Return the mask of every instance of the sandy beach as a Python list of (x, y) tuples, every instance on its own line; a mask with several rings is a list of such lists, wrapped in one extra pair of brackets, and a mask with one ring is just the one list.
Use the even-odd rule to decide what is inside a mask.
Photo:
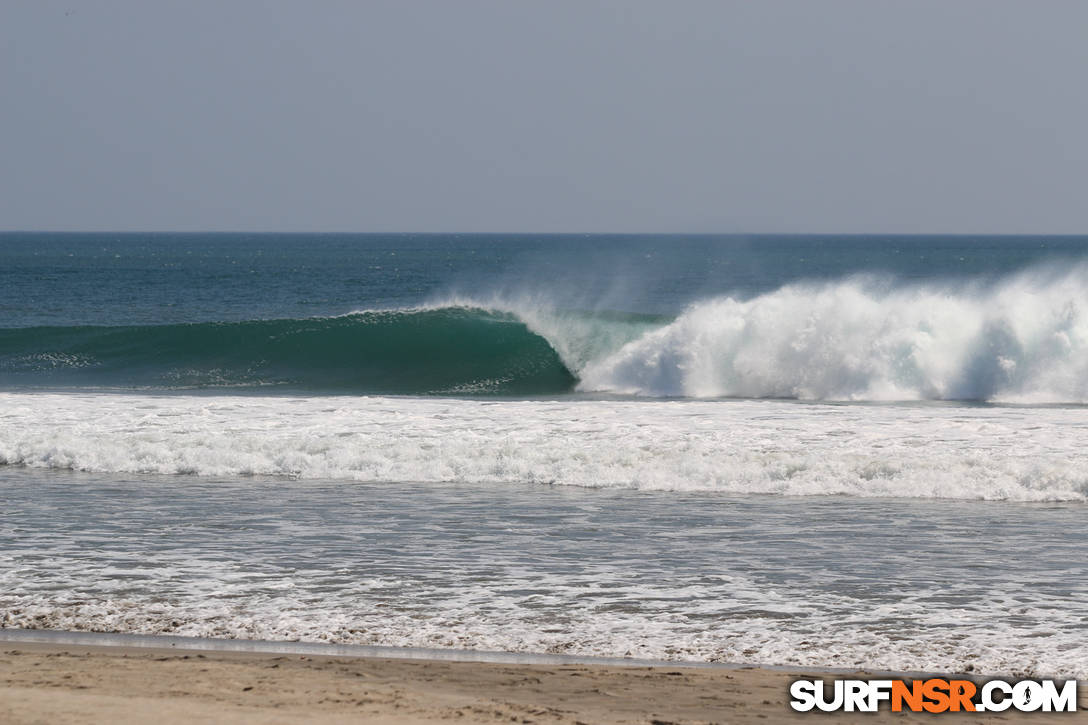
[[(37, 723), (136, 723), (229, 722), (233, 723), (362, 722), (415, 723), (450, 721), (466, 723), (661, 723), (790, 722), (806, 717), (788, 709), (787, 684), (802, 673), (754, 668), (624, 667), (591, 665), (515, 665), (491, 663), (205, 651), (156, 648), (5, 642), (0, 650), (0, 721), (14, 725)], [(1086, 692), (1082, 686), (1077, 714), (945, 715), (950, 720), (962, 722), (1088, 722)], [(885, 713), (815, 716), (840, 722), (872, 722), (911, 716)]]

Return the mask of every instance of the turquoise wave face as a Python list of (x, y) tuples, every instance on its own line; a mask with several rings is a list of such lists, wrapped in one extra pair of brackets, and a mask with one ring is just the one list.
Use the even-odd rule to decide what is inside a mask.
[(465, 308), (445, 308), (428, 310), (370, 311), (340, 317), (144, 326), (99, 327), (95, 326), (0, 329), (0, 385), (16, 387), (70, 387), (173, 388), (281, 386), (316, 391), (403, 394), (547, 395), (570, 391), (577, 380), (547, 341), (512, 314)]

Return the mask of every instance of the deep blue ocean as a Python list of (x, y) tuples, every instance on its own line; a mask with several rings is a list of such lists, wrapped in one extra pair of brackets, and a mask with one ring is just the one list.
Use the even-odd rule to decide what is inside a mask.
[(0, 628), (61, 629), (882, 669), (1087, 677), (1088, 535), (1088, 237), (1030, 237), (136, 234), (0, 233)]

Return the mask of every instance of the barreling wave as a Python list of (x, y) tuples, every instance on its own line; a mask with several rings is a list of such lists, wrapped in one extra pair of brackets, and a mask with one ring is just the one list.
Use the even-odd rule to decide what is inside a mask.
[(722, 297), (695, 302), (677, 317), (598, 311), (562, 311), (549, 301), (455, 299), (427, 308), (358, 312), (338, 317), (151, 326), (0, 328), (0, 385), (191, 388), (278, 385), (313, 391), (427, 395), (557, 395), (575, 391), (651, 397), (891, 401), (948, 400), (1027, 403), (1088, 403), (1088, 267), (1080, 266), (1061, 272), (1037, 270), (994, 281), (904, 285), (870, 276), (792, 285), (749, 299)]
[(0, 382), (15, 385), (191, 388), (279, 385), (308, 390), (403, 394), (492, 394), (525, 395), (562, 393), (573, 388), (576, 379), (550, 344), (510, 313), (463, 307), (361, 312), (339, 317), (121, 327), (43, 327), (0, 330)]

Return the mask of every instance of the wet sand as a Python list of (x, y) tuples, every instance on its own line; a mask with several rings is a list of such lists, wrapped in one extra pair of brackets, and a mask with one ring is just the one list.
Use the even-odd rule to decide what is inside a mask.
[[(753, 668), (715, 669), (675, 666), (625, 667), (590, 664), (520, 664), (234, 652), (3, 641), (0, 645), (0, 723), (155, 723), (159, 725), (195, 722), (266, 723), (419, 723), (445, 721), (468, 723), (672, 723), (791, 722), (806, 719), (841, 722), (867, 722), (934, 717), (891, 713), (826, 715), (800, 714), (788, 709), (788, 683), (799, 676), (811, 677), (813, 673)], [(941, 719), (960, 722), (1088, 722), (1088, 694), (1082, 686), (1077, 714), (949, 714)]]

